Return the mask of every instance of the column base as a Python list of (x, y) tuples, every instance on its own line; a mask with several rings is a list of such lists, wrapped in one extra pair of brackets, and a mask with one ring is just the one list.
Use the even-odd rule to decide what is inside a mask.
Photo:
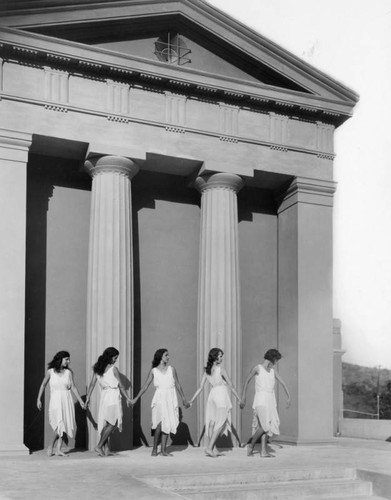
[(280, 435), (273, 437), (272, 442), (273, 442), (295, 446), (324, 446), (337, 445), (339, 439), (334, 437), (326, 438), (303, 438), (288, 436)]
[(25, 456), (30, 454), (30, 451), (26, 446), (17, 444), (18, 445), (4, 444), (0, 444), (0, 459), (1, 457), (10, 456), (21, 456), (21, 455)]

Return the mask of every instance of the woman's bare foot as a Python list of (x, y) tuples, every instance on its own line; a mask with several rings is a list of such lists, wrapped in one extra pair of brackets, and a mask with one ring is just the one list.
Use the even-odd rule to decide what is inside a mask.
[(162, 454), (160, 455), (165, 456), (169, 456), (171, 457), (174, 456), (166, 451), (160, 453)]
[(252, 457), (254, 456), (254, 450), (249, 444), (247, 447), (247, 456)]
[(108, 445), (106, 445), (108, 444), (104, 445), (102, 449), (104, 453), (105, 456), (113, 456), (116, 454), (112, 452), (111, 452)]
[(153, 449), (151, 453), (151, 456), (157, 456), (158, 454), (156, 449)]
[(54, 452), (53, 454), (53, 447), (51, 446), (49, 446), (46, 451), (48, 457), (49, 457), (53, 456)]
[(213, 451), (213, 450), (206, 449), (205, 451), (205, 455), (209, 457), (215, 458), (216, 456)]
[(67, 456), (67, 454), (66, 454), (60, 450), (57, 450), (55, 454), (57, 456)]
[(105, 456), (104, 451), (100, 448), (99, 447), (95, 447), (94, 450), (97, 454), (98, 453), (99, 456), (103, 457)]
[(274, 458), (274, 455), (272, 455), (267, 452), (262, 452), (260, 455), (261, 458)]

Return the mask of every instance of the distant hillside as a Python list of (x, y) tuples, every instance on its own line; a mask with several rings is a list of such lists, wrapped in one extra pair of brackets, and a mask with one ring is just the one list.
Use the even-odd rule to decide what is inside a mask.
[(351, 418), (377, 418), (377, 394), (379, 393), (380, 397), (379, 401), (380, 419), (391, 419), (391, 370), (383, 369), (378, 370), (376, 367), (368, 367), (342, 362), (342, 384), (344, 400), (344, 416)]
[(343, 384), (358, 383), (362, 382), (371, 384), (374, 388), (377, 387), (378, 375), (378, 372), (380, 376), (380, 385), (385, 385), (391, 381), (391, 370), (381, 368), (380, 373), (376, 367), (366, 367), (354, 364), (342, 362), (342, 378)]

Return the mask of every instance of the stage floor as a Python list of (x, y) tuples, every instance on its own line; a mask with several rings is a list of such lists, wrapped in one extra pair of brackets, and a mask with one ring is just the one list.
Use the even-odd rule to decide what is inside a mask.
[[(336, 438), (335, 444), (327, 445), (298, 447), (271, 443), (274, 458), (261, 458), (258, 453), (253, 457), (247, 457), (245, 448), (235, 448), (231, 450), (224, 450), (225, 455), (217, 458), (205, 457), (203, 448), (190, 447), (186, 448), (171, 448), (172, 457), (151, 457), (151, 448), (142, 447), (131, 451), (125, 451), (111, 457), (101, 458), (95, 452), (72, 451), (65, 457), (47, 457), (45, 451), (36, 452), (28, 456), (0, 457), (0, 500), (10, 499), (51, 500), (74, 499), (78, 500), (123, 499), (145, 500), (178, 499), (185, 497), (175, 492), (153, 486), (149, 480), (157, 477), (196, 474), (226, 474), (227, 480), (234, 474), (264, 471), (276, 472), (321, 468), (343, 468), (348, 467), (373, 471), (387, 475), (391, 485), (391, 442), (376, 441), (345, 438)], [(391, 487), (388, 493), (387, 497), (391, 499)], [(386, 497), (383, 484), (382, 496)]]

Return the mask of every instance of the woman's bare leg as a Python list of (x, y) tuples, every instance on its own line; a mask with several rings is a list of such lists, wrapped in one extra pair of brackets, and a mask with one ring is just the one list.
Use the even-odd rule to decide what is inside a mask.
[(56, 442), (57, 441), (59, 437), (57, 433), (55, 432), (54, 432), (52, 441), (48, 448), (47, 449), (47, 454), (49, 457), (53, 455), (53, 450), (55, 446)]
[(261, 438), (261, 457), (271, 457), (274, 456), (270, 454), (267, 450), (267, 435), (268, 434), (264, 433)]
[(266, 435), (264, 430), (262, 427), (258, 416), (257, 415), (258, 424), (258, 428), (252, 437), (250, 443), (247, 447), (247, 456), (253, 456), (254, 454), (254, 449), (255, 445), (258, 440), (262, 436)]
[(168, 434), (161, 432), (161, 452), (162, 456), (172, 456), (171, 454), (167, 452), (166, 447), (167, 446)]
[(153, 449), (151, 455), (152, 456), (157, 456), (158, 454), (157, 450), (159, 442), (159, 439), (161, 435), (161, 421), (156, 428), (155, 430), (154, 437)]
[(101, 433), (101, 436), (99, 441), (97, 445), (94, 449), (99, 455), (103, 457), (105, 456), (105, 452), (103, 448), (105, 445), (110, 435), (113, 431), (115, 428), (115, 426), (111, 424), (107, 423), (106, 424)]
[(208, 446), (205, 451), (206, 456), (215, 457), (219, 456), (213, 450), (216, 444), (216, 442), (226, 424), (225, 422), (222, 426), (220, 426), (217, 430), (213, 430), (213, 431), (209, 440)]
[(58, 456), (66, 456), (66, 454), (61, 451), (61, 448), (63, 440), (62, 436), (59, 436), (57, 443), (57, 446), (55, 455)]

